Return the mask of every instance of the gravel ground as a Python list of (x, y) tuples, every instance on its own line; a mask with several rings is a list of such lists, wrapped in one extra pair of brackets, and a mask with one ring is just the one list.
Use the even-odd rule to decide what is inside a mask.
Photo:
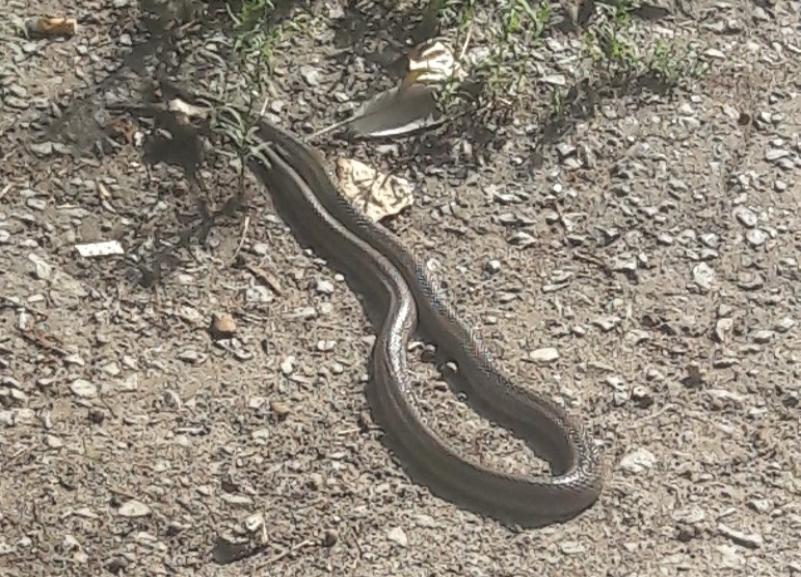
[[(328, 160), (353, 155), (412, 181), (416, 204), (387, 224), (415, 250), (440, 261), (455, 306), (488, 342), (508, 374), (570, 406), (591, 426), (610, 463), (610, 479), (599, 502), (578, 518), (559, 526), (520, 532), (459, 509), (410, 482), (381, 442), (363, 394), (372, 332), (358, 301), (341, 278), (300, 247), (248, 177), (244, 206), (226, 204), (240, 182), (235, 163), (212, 147), (200, 148), (166, 120), (104, 110), (103, 103), (137, 94), (156, 71), (209, 90), (242, 82), (220, 57), (231, 42), (220, 18), (174, 27), (141, 16), (151, 2), (6, 0), (0, 8), (0, 416), (0, 575), (324, 575), (402, 576), (655, 575), (801, 575), (801, 488), (799, 412), (801, 345), (801, 5), (785, 1), (693, 3), (692, 9), (637, 23), (642, 33), (672, 36), (693, 45), (708, 71), (671, 94), (629, 93), (593, 101), (592, 114), (567, 114), (555, 136), (546, 136), (535, 114), (522, 111), (506, 123), (486, 124), (486, 134), (444, 130), (378, 145), (320, 141)], [(302, 134), (332, 123), (344, 100), (360, 100), (380, 65), (370, 55), (409, 28), (409, 12), (400, 17), (367, 2), (352, 6), (314, 1), (296, 34), (279, 44), (268, 111)], [(413, 352), (420, 406), (461, 449), (511, 468), (527, 462), (516, 443), (476, 417), (445, 387), (419, 347)], [(81, 27), (72, 39), (21, 39), (11, 25), (41, 13), (79, 17)], [(542, 49), (542, 74), (571, 76), (569, 55), (581, 45), (576, 36), (553, 29)], [(199, 222), (199, 197), (220, 213), (205, 238), (191, 238), (186, 249), (165, 250), (178, 231)], [(74, 244), (115, 238), (126, 246), (126, 257), (80, 258)]]

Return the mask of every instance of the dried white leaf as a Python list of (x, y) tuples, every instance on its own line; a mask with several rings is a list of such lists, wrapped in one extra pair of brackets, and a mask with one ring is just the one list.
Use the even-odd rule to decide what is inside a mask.
[(415, 84), (442, 85), (452, 78), (462, 76), (462, 71), (450, 47), (439, 41), (431, 41), (419, 45), (412, 49), (408, 55), (407, 72), (403, 82), (406, 86)]
[(374, 221), (378, 221), (388, 216), (396, 214), (413, 203), (412, 186), (408, 181), (393, 175), (388, 176), (380, 173), (371, 167), (358, 161), (349, 159), (339, 159), (336, 166), (337, 174), (343, 194), (359, 210)]

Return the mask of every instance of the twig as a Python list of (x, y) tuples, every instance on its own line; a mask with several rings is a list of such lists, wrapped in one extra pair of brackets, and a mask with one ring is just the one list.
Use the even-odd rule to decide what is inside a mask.
[(245, 267), (252, 275), (262, 282), (278, 296), (282, 296), (282, 291), (280, 283), (277, 277), (269, 272), (263, 269), (250, 264), (246, 264)]
[(307, 546), (315, 544), (312, 540), (307, 539), (299, 543), (270, 558), (264, 563), (257, 568), (257, 570), (260, 570), (272, 565), (281, 560), (300, 549)]
[(268, 103), (269, 97), (265, 97), (264, 101), (261, 108), (259, 116), (263, 117), (265, 115)]
[(675, 405), (671, 404), (667, 404), (658, 410), (652, 413), (641, 418), (637, 419), (628, 426), (623, 428), (622, 431), (627, 431), (633, 429), (638, 428), (644, 423), (650, 420), (652, 420), (660, 416), (670, 409), (674, 409)]
[(573, 254), (574, 258), (588, 263), (593, 264), (602, 269), (606, 274), (611, 276), (613, 273), (612, 269), (604, 262), (594, 257), (582, 253), (574, 250)]
[(232, 258), (236, 259), (240, 252), (244, 244), (249, 226), (250, 220), (250, 215), (246, 215), (244, 220), (244, 224), (241, 236), (237, 247)]
[(473, 24), (474, 20), (471, 20), (468, 26), (466, 36), (458, 57), (456, 62), (461, 62), (463, 59), (467, 50), (471, 37), (473, 28)]
[(48, 314), (31, 307), (24, 303), (18, 302), (13, 298), (4, 295), (0, 295), (0, 308), (19, 308), (31, 313), (43, 319), (48, 319)]

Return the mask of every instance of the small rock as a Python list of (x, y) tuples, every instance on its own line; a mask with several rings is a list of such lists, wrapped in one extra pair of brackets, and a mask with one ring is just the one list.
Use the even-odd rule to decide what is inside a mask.
[(792, 329), (795, 325), (794, 319), (788, 317), (784, 317), (778, 321), (774, 327), (776, 331), (781, 333), (785, 333)]
[(704, 521), (706, 517), (704, 510), (697, 506), (689, 506), (689, 507), (674, 511), (672, 514), (673, 519), (677, 522), (687, 524), (696, 525)]
[(329, 548), (333, 546), (338, 542), (339, 536), (338, 532), (333, 529), (327, 529), (324, 534), (322, 540), (322, 545)]
[(704, 392), (710, 399), (711, 407), (716, 410), (719, 410), (728, 405), (742, 406), (746, 400), (745, 396), (723, 389), (709, 389)]
[(333, 294), (334, 290), (334, 286), (332, 282), (324, 279), (321, 279), (316, 282), (315, 289), (318, 294), (329, 295)]
[(567, 82), (566, 77), (561, 74), (554, 74), (550, 75), (542, 76), (541, 81), (554, 86), (566, 86)]
[(74, 536), (70, 534), (66, 534), (62, 541), (62, 546), (65, 551), (71, 551), (76, 550), (81, 548), (80, 543)]
[(84, 379), (77, 379), (70, 384), (70, 391), (75, 395), (82, 398), (91, 398), (97, 396), (98, 389), (96, 385)]
[(49, 434), (45, 436), (45, 443), (48, 448), (54, 449), (58, 449), (63, 447), (63, 441), (58, 437), (54, 435)]
[(121, 516), (129, 518), (135, 518), (147, 516), (151, 513), (151, 509), (145, 504), (134, 499), (127, 501), (120, 506), (117, 512)]
[(773, 339), (775, 333), (771, 330), (760, 330), (755, 332), (752, 336), (752, 340), (756, 343), (763, 344), (769, 342)]
[(260, 285), (255, 285), (246, 289), (245, 294), (245, 300), (250, 303), (267, 303), (273, 301), (273, 293), (267, 287)]
[(758, 221), (757, 215), (751, 210), (743, 206), (739, 206), (734, 209), (733, 213), (735, 217), (742, 225), (746, 227), (751, 228), (755, 227)]
[(681, 379), (682, 384), (689, 388), (699, 388), (705, 383), (706, 379), (698, 364), (694, 363), (690, 363), (687, 367), (687, 375)]
[(720, 555), (720, 566), (724, 568), (736, 570), (742, 570), (745, 566), (745, 560), (739, 555), (738, 551), (735, 547), (727, 545), (721, 545), (716, 548)]
[(221, 500), (230, 505), (236, 507), (246, 509), (252, 506), (253, 502), (252, 498), (246, 495), (239, 495), (225, 492), (220, 496)]
[(107, 561), (105, 566), (107, 570), (111, 573), (116, 574), (124, 572), (129, 566), (129, 560), (124, 556), (120, 555), (116, 555)]
[(29, 149), (37, 155), (42, 157), (52, 155), (54, 148), (53, 142), (44, 141), (46, 142), (34, 143), (29, 144)]
[(324, 480), (323, 476), (319, 473), (312, 473), (309, 477), (308, 486), (314, 490), (320, 490), (324, 485)]
[(600, 328), (603, 332), (607, 332), (613, 329), (622, 320), (618, 317), (614, 316), (608, 317), (600, 317), (592, 320), (592, 324)]
[(529, 352), (529, 360), (540, 363), (551, 363), (559, 359), (559, 354), (557, 349), (552, 347), (546, 347)]
[(706, 57), (722, 60), (726, 60), (726, 55), (721, 50), (714, 48), (708, 48), (704, 53)]
[(210, 329), (211, 334), (214, 339), (229, 339), (233, 337), (237, 329), (236, 323), (232, 316), (226, 313), (215, 313), (212, 317)]
[(730, 318), (721, 318), (716, 321), (714, 333), (717, 341), (723, 343), (727, 338), (733, 329), (734, 325), (734, 320)]
[(96, 407), (89, 409), (89, 414), (86, 416), (89, 417), (89, 422), (98, 425), (102, 424), (106, 419), (106, 413)]
[(702, 262), (695, 266), (692, 271), (693, 280), (698, 287), (704, 290), (710, 290), (715, 285), (716, 279), (716, 272), (707, 264)]
[(637, 258), (627, 255), (620, 255), (611, 259), (611, 261), (609, 265), (613, 271), (628, 273), (634, 272), (638, 269)]
[(305, 320), (310, 320), (316, 318), (318, 314), (318, 312), (315, 308), (311, 306), (302, 307), (296, 310), (291, 316), (294, 318), (299, 318)]
[(391, 541), (404, 548), (408, 546), (408, 538), (406, 534), (403, 529), (399, 527), (391, 528), (387, 533), (387, 538)]
[(221, 564), (230, 564), (246, 557), (251, 553), (252, 548), (248, 540), (236, 540), (228, 536), (219, 536), (212, 550), (212, 557), (215, 562)]
[(753, 228), (746, 232), (746, 242), (753, 247), (757, 247), (763, 245), (767, 241), (768, 237), (767, 233), (762, 230), (757, 228)]
[(769, 148), (765, 154), (765, 160), (772, 163), (776, 163), (781, 160), (790, 156), (790, 152), (787, 150), (779, 148)]
[(320, 352), (328, 352), (333, 351), (336, 345), (336, 340), (319, 340), (316, 345), (317, 350)]
[(281, 373), (285, 376), (290, 376), (294, 372), (296, 360), (294, 356), (291, 355), (287, 357), (282, 362), (280, 366)]
[(259, 242), (255, 242), (251, 247), (251, 251), (258, 256), (266, 256), (270, 251), (270, 247), (267, 243)]
[(743, 272), (738, 275), (737, 286), (744, 290), (758, 290), (764, 286), (764, 281), (760, 274), (755, 272)]
[(81, 366), (81, 367), (85, 366), (85, 362), (81, 356), (75, 353), (65, 356), (63, 360), (65, 364), (72, 365)]
[(699, 239), (706, 247), (714, 249), (718, 247), (720, 243), (720, 239), (718, 235), (714, 233), (704, 233), (699, 236)]
[(102, 372), (109, 376), (113, 377), (117, 377), (121, 374), (121, 370), (119, 365), (116, 362), (112, 361), (105, 364), (101, 367)]
[(29, 198), (26, 202), (26, 206), (34, 210), (43, 211), (47, 206), (47, 201), (43, 199), (37, 198)]
[(279, 400), (275, 400), (270, 402), (270, 409), (279, 419), (283, 419), (287, 417), (291, 411), (291, 410), (288, 404)]
[(574, 145), (566, 143), (559, 143), (556, 147), (559, 157), (563, 160), (567, 158), (576, 154), (577, 149)]
[(642, 385), (638, 385), (633, 388), (631, 395), (631, 398), (639, 408), (647, 408), (654, 404), (654, 399), (650, 389)]
[(180, 352), (177, 356), (178, 359), (184, 362), (191, 364), (197, 363), (202, 359), (202, 355), (196, 351), (192, 349), (188, 349)]
[(624, 472), (632, 475), (641, 473), (654, 467), (657, 462), (656, 456), (649, 450), (642, 448), (629, 453), (622, 458), (619, 465)]
[(752, 549), (757, 549), (762, 547), (764, 543), (763, 538), (759, 533), (746, 533), (732, 528), (722, 523), (718, 523), (718, 531), (724, 536), (728, 538), (738, 545)]
[(524, 231), (515, 231), (509, 238), (508, 242), (512, 245), (517, 246), (524, 248), (534, 245), (536, 242), (535, 238), (530, 234)]
[(320, 83), (320, 75), (318, 69), (314, 67), (306, 65), (300, 66), (300, 73), (309, 86), (318, 86)]
[(416, 525), (420, 527), (427, 528), (435, 528), (438, 526), (434, 519), (430, 516), (425, 514), (416, 514), (414, 517)]
[(43, 258), (31, 252), (28, 256), (28, 260), (33, 263), (34, 267), (33, 274), (36, 279), (42, 280), (46, 280), (50, 279), (52, 272), (52, 266), (46, 262)]
[(485, 263), (484, 270), (491, 274), (497, 274), (501, 269), (501, 262), (496, 259), (491, 259)]
[(576, 541), (562, 541), (559, 546), (562, 553), (568, 555), (583, 554), (586, 550), (584, 546), (580, 543)]
[(760, 513), (765, 514), (769, 513), (773, 510), (773, 506), (770, 500), (764, 499), (755, 498), (751, 499), (747, 502), (747, 506), (753, 510)]

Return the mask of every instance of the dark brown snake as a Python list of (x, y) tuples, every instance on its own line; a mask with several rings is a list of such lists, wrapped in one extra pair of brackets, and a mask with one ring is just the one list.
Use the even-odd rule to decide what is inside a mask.
[[(340, 194), (321, 157), (313, 149), (288, 132), (266, 121), (257, 121), (258, 153), (251, 156), (250, 168), (270, 192), (274, 202), (298, 238), (343, 271), (375, 313), (376, 337), (370, 363), (371, 380), (366, 393), (374, 419), (383, 429), (385, 441), (412, 479), (428, 487), (434, 494), (470, 510), (525, 527), (540, 526), (573, 518), (595, 502), (601, 491), (606, 471), (588, 433), (560, 406), (545, 396), (517, 387), (497, 370), (481, 341), (459, 321), (425, 264), (410, 253), (391, 232), (363, 216)], [(407, 344), (417, 332), (436, 345), (439, 357), (456, 363), (460, 390), (474, 409), (495, 423), (504, 426), (526, 442), (535, 454), (549, 462), (552, 476), (526, 476), (496, 472), (453, 450), (422, 420), (410, 402), (412, 379), (407, 363)]]

